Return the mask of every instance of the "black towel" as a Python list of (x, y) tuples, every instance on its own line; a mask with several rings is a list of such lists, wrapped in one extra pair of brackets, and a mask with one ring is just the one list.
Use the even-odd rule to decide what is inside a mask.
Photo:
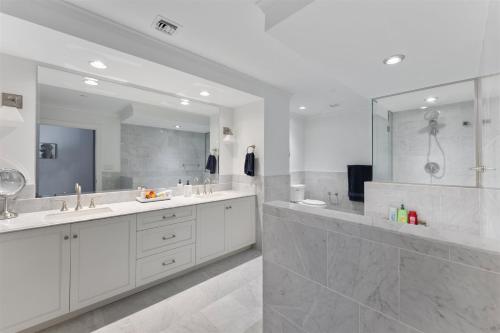
[(372, 181), (372, 165), (348, 165), (348, 196), (351, 201), (355, 201), (364, 202), (364, 182), (368, 181)]
[(210, 154), (207, 160), (206, 166), (205, 169), (208, 170), (209, 170), (210, 174), (214, 174), (216, 173), (217, 161), (215, 155), (211, 154)]
[(247, 153), (245, 159), (244, 169), (244, 173), (249, 176), (254, 176), (255, 174), (255, 156), (253, 152), (251, 153)]

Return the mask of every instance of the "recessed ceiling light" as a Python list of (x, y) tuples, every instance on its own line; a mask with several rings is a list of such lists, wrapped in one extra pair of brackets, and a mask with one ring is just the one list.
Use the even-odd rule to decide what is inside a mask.
[(190, 101), (187, 99), (181, 99), (181, 100), (180, 104), (182, 105), (186, 105), (186, 106), (190, 104)]
[(423, 110), (428, 108), (428, 106), (421, 106), (420, 109), (424, 109)]
[(437, 97), (431, 96), (425, 99), (425, 101), (429, 103), (435, 103), (438, 99)]
[(176, 130), (177, 129), (181, 128), (181, 126), (179, 125), (175, 125)]
[(405, 59), (405, 55), (401, 54), (397, 54), (399, 55), (393, 55), (383, 60), (383, 63), (387, 65), (392, 65), (397, 64), (401, 62)]
[(93, 67), (99, 69), (106, 69), (107, 67), (102, 61), (98, 60), (92, 60), (94, 61), (90, 61), (89, 64)]
[(97, 79), (88, 77), (85, 77), (83, 82), (88, 85), (95, 86), (97, 86), (99, 84)]
[(210, 96), (210, 93), (207, 91), (202, 91), (201, 90), (200, 95), (206, 97)]
[(300, 106), (299, 109), (302, 110), (306, 110), (306, 106)]

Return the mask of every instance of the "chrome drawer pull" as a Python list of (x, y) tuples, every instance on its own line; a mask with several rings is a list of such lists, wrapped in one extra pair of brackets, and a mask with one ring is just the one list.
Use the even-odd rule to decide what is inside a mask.
[(162, 216), (162, 219), (173, 218), (177, 217), (176, 216), (176, 214), (172, 214), (172, 215), (168, 217), (166, 216)]
[(163, 266), (167, 266), (175, 263), (176, 262), (175, 259), (173, 259), (169, 262), (163, 262), (162, 264)]
[(177, 235), (173, 234), (171, 235), (167, 237), (168, 236), (163, 236), (162, 239), (165, 240), (172, 239), (176, 237), (176, 236)]

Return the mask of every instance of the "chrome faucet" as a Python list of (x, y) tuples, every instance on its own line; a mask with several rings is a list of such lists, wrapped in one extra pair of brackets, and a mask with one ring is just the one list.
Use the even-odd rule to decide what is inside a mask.
[(75, 183), (75, 190), (77, 198), (77, 202), (76, 204), (75, 211), (82, 209), (81, 198), (81, 185), (80, 187), (79, 183)]

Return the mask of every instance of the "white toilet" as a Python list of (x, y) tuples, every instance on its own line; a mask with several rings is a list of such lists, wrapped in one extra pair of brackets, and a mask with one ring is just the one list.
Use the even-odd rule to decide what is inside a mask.
[(291, 202), (293, 202), (306, 206), (320, 208), (324, 208), (327, 206), (325, 202), (318, 200), (309, 199), (305, 199), (305, 185), (303, 184), (294, 184), (296, 185), (291, 185), (290, 194)]

